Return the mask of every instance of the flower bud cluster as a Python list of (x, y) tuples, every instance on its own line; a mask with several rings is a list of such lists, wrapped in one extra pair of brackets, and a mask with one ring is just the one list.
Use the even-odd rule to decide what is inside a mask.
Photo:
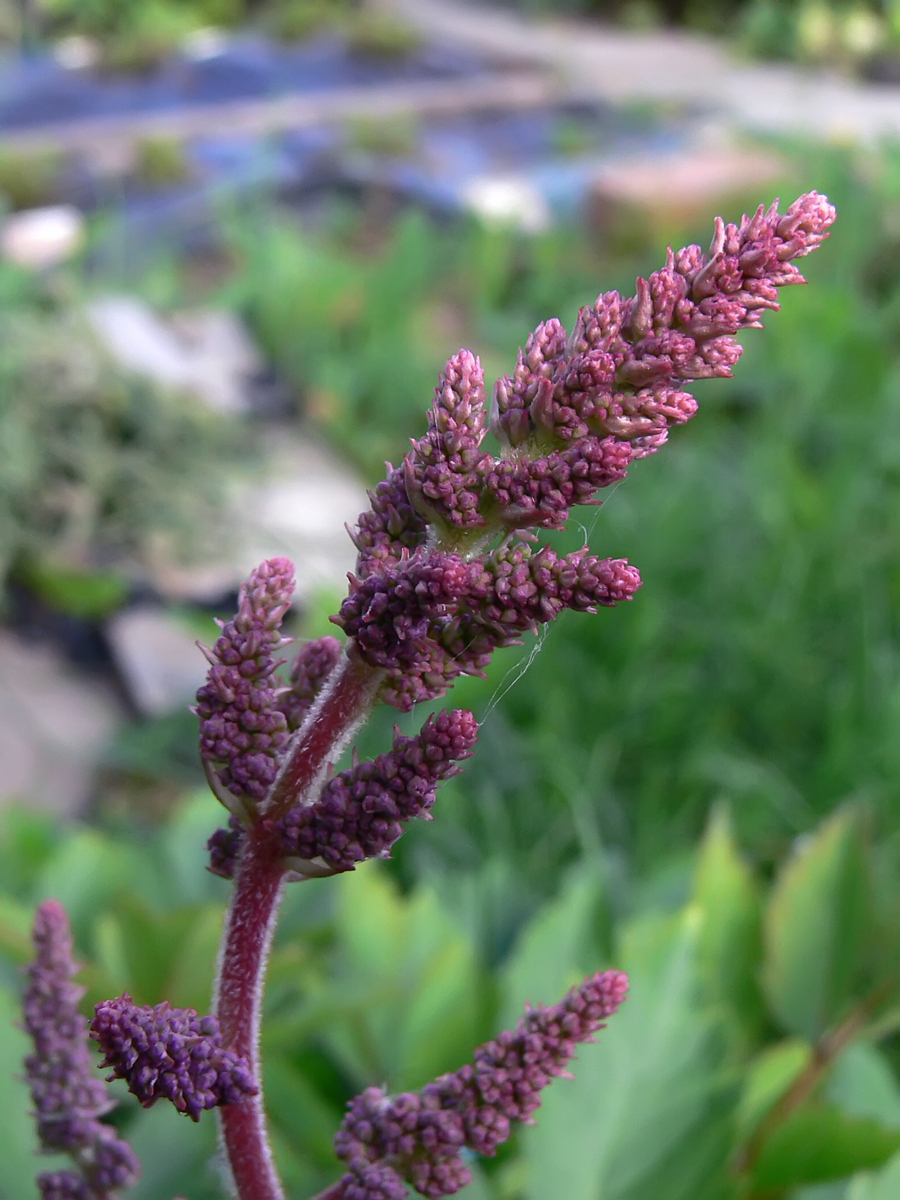
[[(443, 711), (428, 718), (420, 733), (410, 738), (395, 732), (392, 750), (371, 761), (361, 762), (329, 779), (315, 804), (294, 807), (275, 819), (262, 818), (261, 822), (274, 836), (282, 856), (301, 873), (313, 863), (326, 867), (331, 874), (354, 869), (358, 863), (373, 857), (389, 857), (390, 849), (403, 833), (405, 824), (416, 818), (429, 818), (439, 784), (460, 771), (457, 763), (473, 754), (478, 727), (473, 714), (466, 710)], [(209, 840), (212, 872), (227, 877), (232, 877), (245, 835), (243, 824), (233, 817), (228, 830), (221, 829)]]
[(556, 618), (566, 607), (586, 612), (630, 599), (640, 585), (640, 574), (624, 560), (600, 559), (584, 550), (560, 557), (547, 546), (535, 553), (523, 543), (513, 543), (469, 562), (459, 555), (442, 551), (422, 552), (360, 580), (352, 577), (350, 593), (335, 620), (354, 641), (358, 653), (371, 665), (388, 673), (381, 697), (394, 706), (408, 712), (416, 703), (441, 696), (460, 673), (481, 674), (494, 649), (517, 643), (520, 634)]
[(341, 1200), (379, 1200), (403, 1196), (403, 1181), (429, 1199), (454, 1194), (472, 1179), (458, 1152), (464, 1147), (489, 1157), (509, 1138), (512, 1122), (532, 1123), (542, 1089), (554, 1078), (564, 1074), (578, 1043), (589, 1042), (626, 997), (627, 976), (612, 970), (589, 977), (554, 1007), (529, 1010), (513, 1032), (506, 1032), (476, 1050), (473, 1063), (438, 1079), (418, 1092), (390, 1098), (379, 1088), (368, 1088), (351, 1102), (335, 1143), (337, 1155), (349, 1168), (341, 1183)]
[(196, 712), (200, 719), (200, 748), (203, 759), (210, 764), (219, 783), (234, 796), (262, 800), (276, 775), (279, 758), (288, 741), (288, 720), (276, 704), (276, 691), (272, 676), (278, 664), (272, 654), (283, 642), (278, 631), (289, 606), (294, 589), (293, 566), (287, 558), (274, 558), (256, 569), (242, 588), (237, 616), (225, 625), (212, 650), (206, 652), (211, 664), (205, 685), (198, 690)]
[(484, 401), (484, 377), (480, 362), (468, 350), (461, 350), (446, 363), (428, 420), (429, 428), (425, 437), (413, 443), (413, 449), (403, 462), (407, 495), (415, 510), (431, 525), (468, 529), (486, 525), (486, 519), (478, 512), (484, 468), (493, 460), (479, 449), (486, 427), (486, 413)]
[(198, 1121), (202, 1111), (221, 1105), (238, 1103), (258, 1091), (246, 1060), (222, 1047), (218, 1021), (212, 1016), (199, 1017), (194, 1009), (173, 1009), (166, 1001), (154, 1007), (136, 1005), (127, 994), (96, 1006), (90, 1032), (104, 1053), (103, 1067), (113, 1068), (111, 1078), (125, 1079), (130, 1091), (144, 1107), (149, 1107), (161, 1098), (168, 1098), (179, 1111)]
[(356, 529), (348, 531), (358, 551), (357, 573), (361, 579), (388, 563), (394, 562), (425, 544), (428, 528), (425, 520), (413, 507), (408, 496), (406, 480), (407, 467), (395, 468), (387, 463), (387, 475), (369, 495), (371, 503), (369, 509), (360, 515)]
[(288, 730), (293, 733), (301, 726), (314, 700), (338, 662), (341, 652), (341, 644), (336, 638), (327, 636), (311, 640), (303, 644), (292, 664), (290, 676), (290, 686), (278, 699), (277, 706), (286, 718)]
[(228, 826), (217, 828), (208, 840), (207, 847), (209, 854), (208, 868), (211, 873), (226, 879), (233, 879), (244, 843), (245, 827), (242, 821), (233, 813), (229, 818)]
[(478, 727), (473, 714), (466, 710), (445, 711), (429, 717), (418, 736), (406, 737), (395, 730), (392, 750), (373, 760), (359, 763), (327, 781), (316, 804), (291, 809), (274, 823), (284, 856), (290, 861), (322, 860), (334, 873), (350, 870), (369, 857), (389, 857), (390, 849), (402, 834), (405, 824), (418, 817), (429, 819), (438, 784), (459, 772), (458, 762), (473, 753)]
[(791, 259), (805, 255), (822, 243), (836, 214), (824, 198), (813, 192), (799, 198), (782, 216), (774, 204), (767, 212), (762, 206), (738, 225), (717, 221), (708, 256), (696, 245), (668, 254), (666, 265), (646, 280), (638, 278), (635, 297), (625, 301), (616, 291), (602, 294), (593, 306), (582, 309), (570, 337), (556, 320), (538, 327), (521, 353), (514, 373), (499, 380), (495, 390), (491, 426), (504, 445), (521, 456), (531, 457), (533, 447), (565, 445), (608, 436), (629, 444), (635, 458), (653, 452), (665, 442), (670, 425), (684, 423), (696, 410), (696, 400), (679, 385), (700, 378), (729, 375), (742, 350), (733, 339), (738, 330), (759, 326), (761, 311), (778, 308), (777, 288), (804, 281)]
[(44, 1172), (37, 1177), (43, 1200), (104, 1200), (112, 1192), (134, 1185), (141, 1171), (132, 1149), (99, 1117), (113, 1107), (89, 1051), (88, 1025), (77, 1006), (84, 989), (72, 982), (77, 969), (73, 960), (71, 935), (65, 910), (57, 901), (49, 900), (38, 906), (33, 933), (35, 958), (26, 970), (28, 981), (23, 1000), (24, 1027), (34, 1043), (34, 1051), (25, 1059), (25, 1071), (35, 1109), (39, 1140), (44, 1151), (68, 1153), (79, 1169)]
[(585, 611), (631, 598), (640, 581), (636, 571), (621, 560), (597, 560), (583, 552), (555, 561), (546, 548), (531, 558), (510, 538), (540, 528), (563, 529), (572, 505), (597, 503), (596, 492), (624, 478), (631, 461), (659, 449), (671, 428), (696, 413), (696, 399), (681, 386), (702, 377), (729, 375), (742, 350), (734, 338), (739, 329), (758, 326), (761, 310), (777, 307), (777, 287), (804, 281), (791, 259), (810, 253), (827, 235), (835, 210), (815, 192), (801, 197), (782, 216), (775, 205), (733, 225), (718, 220), (708, 256), (694, 245), (668, 255), (665, 267), (637, 283), (635, 296), (628, 300), (610, 291), (582, 310), (570, 336), (556, 319), (538, 326), (521, 352), (513, 375), (498, 380), (489, 421), (503, 451), (497, 460), (481, 448), (486, 426), (483, 377), (478, 360), (463, 350), (448, 362), (438, 388), (425, 437), (413, 443), (401, 473), (395, 470), (373, 495), (372, 510), (361, 515), (354, 539), (359, 551), (357, 572), (336, 620), (365, 662), (388, 673), (380, 698), (403, 710), (443, 694), (459, 673), (481, 673), (495, 650), (570, 606)]

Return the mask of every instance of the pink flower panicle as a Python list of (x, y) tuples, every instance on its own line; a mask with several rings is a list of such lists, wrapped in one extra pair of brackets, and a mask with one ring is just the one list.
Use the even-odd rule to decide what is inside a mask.
[(221, 1105), (240, 1104), (244, 1097), (258, 1092), (246, 1059), (222, 1047), (218, 1021), (212, 1016), (199, 1017), (195, 1010), (172, 1008), (166, 1001), (153, 1007), (136, 1005), (127, 994), (97, 1005), (90, 1030), (105, 1056), (101, 1065), (112, 1069), (111, 1078), (125, 1079), (130, 1091), (144, 1107), (150, 1107), (160, 1098), (168, 1098), (179, 1111), (198, 1121), (202, 1111)]
[(277, 707), (273, 673), (278, 665), (272, 653), (283, 644), (279, 630), (294, 590), (293, 566), (287, 558), (275, 558), (258, 566), (242, 589), (236, 618), (222, 626), (222, 632), (208, 656), (211, 663), (206, 682), (197, 693), (196, 712), (200, 719), (200, 748), (202, 757), (210, 764), (220, 784), (237, 798), (263, 799), (277, 772), (279, 756), (289, 740), (286, 716)]
[(582, 440), (609, 436), (629, 444), (636, 458), (654, 451), (665, 442), (670, 426), (685, 422), (696, 410), (696, 401), (680, 384), (704, 377), (729, 375), (742, 350), (733, 339), (741, 329), (759, 327), (761, 310), (778, 308), (777, 288), (805, 281), (791, 260), (812, 252), (824, 239), (836, 213), (826, 199), (813, 192), (799, 198), (782, 216), (775, 204), (734, 225), (717, 219), (709, 256), (693, 245), (668, 254), (666, 267), (637, 282), (636, 296), (626, 301), (616, 292), (603, 293), (593, 305), (582, 309), (570, 338), (556, 320), (539, 326), (520, 355), (515, 373), (497, 381), (491, 423), (502, 443), (519, 456), (531, 457), (534, 446), (557, 448)]
[(88, 1042), (88, 1024), (77, 1008), (84, 989), (73, 982), (77, 969), (72, 956), (72, 941), (67, 915), (59, 902), (50, 899), (38, 906), (33, 933), (35, 958), (26, 970), (28, 980), (23, 999), (24, 1026), (35, 1047), (25, 1060), (26, 1079), (30, 1088), (41, 1146), (46, 1152), (63, 1152), (71, 1156), (77, 1169), (42, 1172), (37, 1179), (43, 1200), (107, 1200), (115, 1191), (133, 1186), (141, 1171), (132, 1149), (100, 1117), (114, 1106), (101, 1079), (97, 1077)]
[(348, 596), (335, 619), (365, 662), (388, 673), (380, 698), (402, 710), (443, 695), (459, 673), (482, 673), (494, 651), (570, 607), (585, 611), (630, 599), (641, 580), (625, 560), (598, 560), (582, 552), (557, 561), (546, 548), (531, 559), (513, 538), (531, 538), (535, 529), (563, 529), (572, 505), (598, 503), (596, 492), (623, 479), (631, 462), (661, 448), (671, 429), (696, 413), (696, 399), (682, 386), (698, 378), (729, 375), (742, 350), (734, 338), (741, 329), (759, 326), (762, 309), (777, 308), (777, 288), (804, 280), (791, 261), (820, 245), (835, 215), (832, 206), (815, 192), (801, 197), (781, 216), (776, 204), (733, 225), (718, 219), (708, 256), (695, 245), (668, 254), (665, 267), (638, 282), (631, 300), (609, 291), (581, 311), (570, 336), (555, 318), (538, 326), (521, 352), (513, 375), (500, 378), (494, 390), (489, 422), (503, 449), (498, 459), (480, 449), (487, 421), (481, 366), (466, 350), (450, 359), (438, 387), (426, 437), (414, 442), (401, 471), (391, 469), (353, 535), (360, 555)]
[(474, 1062), (429, 1084), (419, 1092), (389, 1098), (382, 1089), (371, 1086), (349, 1103), (347, 1115), (335, 1140), (336, 1155), (349, 1167), (341, 1182), (341, 1200), (400, 1200), (406, 1183), (422, 1196), (433, 1198), (454, 1194), (471, 1181), (471, 1174), (459, 1155), (463, 1147), (482, 1155), (493, 1156), (498, 1146), (509, 1138), (513, 1122), (533, 1123), (533, 1114), (540, 1105), (542, 1089), (554, 1078), (564, 1074), (578, 1044), (591, 1041), (625, 998), (628, 978), (620, 972), (608, 971), (591, 976), (553, 1007), (528, 1010), (513, 1032), (506, 1032), (475, 1050)]

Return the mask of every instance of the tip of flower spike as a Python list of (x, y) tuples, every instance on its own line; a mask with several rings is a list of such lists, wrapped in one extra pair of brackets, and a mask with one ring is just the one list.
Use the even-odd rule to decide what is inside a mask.
[(67, 912), (61, 902), (51, 898), (42, 902), (36, 909), (34, 924), (34, 937), (43, 939), (55, 935), (69, 935), (69, 922)]

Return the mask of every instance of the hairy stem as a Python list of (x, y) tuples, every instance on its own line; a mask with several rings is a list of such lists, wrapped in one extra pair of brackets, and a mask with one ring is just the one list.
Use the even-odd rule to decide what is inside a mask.
[[(227, 1105), (219, 1110), (221, 1139), (238, 1200), (284, 1200), (284, 1194), (269, 1148), (263, 1099), (259, 1043), (265, 968), (277, 920), (286, 867), (269, 832), (260, 825), (248, 830), (245, 849), (238, 868), (221, 950), (214, 1006), (225, 1046), (246, 1057), (259, 1092), (238, 1105)], [(339, 663), (320, 698), (288, 750), (284, 764), (265, 807), (266, 816), (275, 815), (298, 802), (313, 803), (328, 772), (373, 707), (383, 674), (346, 655)]]
[(238, 1105), (226, 1105), (219, 1110), (221, 1140), (239, 1200), (283, 1200), (284, 1194), (273, 1162), (267, 1136), (259, 1055), (259, 1037), (265, 967), (277, 919), (285, 869), (264, 839), (251, 833), (239, 868), (224, 934), (215, 1003), (224, 1045), (247, 1058), (259, 1092)]
[(298, 804), (313, 804), (318, 797), (329, 766), (335, 764), (355, 733), (370, 714), (385, 673), (369, 666), (360, 659), (345, 652), (301, 728), (292, 741), (264, 807), (265, 817), (273, 817)]

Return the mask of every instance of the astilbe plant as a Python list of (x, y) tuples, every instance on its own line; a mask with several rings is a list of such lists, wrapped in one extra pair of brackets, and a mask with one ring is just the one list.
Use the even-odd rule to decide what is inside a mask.
[[(730, 375), (741, 351), (734, 337), (777, 306), (777, 288), (804, 281), (793, 261), (819, 246), (835, 216), (826, 199), (812, 191), (779, 215), (777, 204), (731, 225), (717, 219), (710, 254), (693, 245), (673, 253), (627, 300), (612, 291), (581, 311), (571, 334), (553, 319), (535, 329), (511, 374), (498, 380), (488, 409), (480, 363), (465, 349), (449, 360), (438, 386), (425, 434), (378, 486), (352, 534), (359, 555), (347, 597), (333, 620), (345, 634), (303, 644), (284, 683), (277, 676), (281, 623), (292, 601), (294, 567), (283, 557), (263, 563), (243, 586), (238, 613), (206, 652), (211, 668), (197, 699), (201, 754), (211, 787), (231, 817), (209, 840), (210, 870), (234, 881), (215, 990), (214, 1015), (134, 1004), (128, 995), (97, 1005), (90, 1031), (109, 1070), (147, 1107), (163, 1096), (195, 1121), (206, 1108), (218, 1108), (224, 1154), (240, 1200), (279, 1200), (283, 1195), (267, 1140), (258, 1049), (264, 971), (284, 884), (347, 871), (368, 858), (387, 857), (410, 819), (430, 818), (437, 788), (475, 748), (478, 722), (467, 710), (439, 710), (411, 738), (396, 732), (391, 750), (334, 774), (333, 767), (379, 702), (404, 711), (442, 696), (460, 674), (482, 674), (495, 649), (516, 644), (567, 609), (589, 612), (632, 599), (641, 581), (633, 565), (580, 550), (563, 556), (537, 543), (539, 531), (563, 529), (572, 506), (598, 503), (596, 492), (624, 478), (631, 461), (656, 452), (697, 407), (685, 385), (699, 378)], [(565, 1072), (578, 1043), (590, 1041), (626, 996), (626, 976), (610, 970), (587, 978), (554, 1007), (527, 1010), (517, 1028), (476, 1049), (472, 1062), (413, 1093), (392, 1097), (372, 1086), (351, 1102), (334, 1146), (345, 1171), (319, 1200), (400, 1200), (410, 1187), (427, 1198), (453, 1194), (472, 1178), (460, 1152), (493, 1155), (514, 1122), (531, 1122), (546, 1083)], [(24, 1013), (36, 1049), (26, 1064), (43, 1146), (71, 1154), (75, 1170), (40, 1176), (45, 1200), (102, 1200), (137, 1177), (133, 1155), (100, 1118), (107, 1106), (104, 1086), (89, 1070), (65, 913), (51, 900), (39, 910)], [(500, 444), (497, 456), (482, 445), (489, 429)]]

